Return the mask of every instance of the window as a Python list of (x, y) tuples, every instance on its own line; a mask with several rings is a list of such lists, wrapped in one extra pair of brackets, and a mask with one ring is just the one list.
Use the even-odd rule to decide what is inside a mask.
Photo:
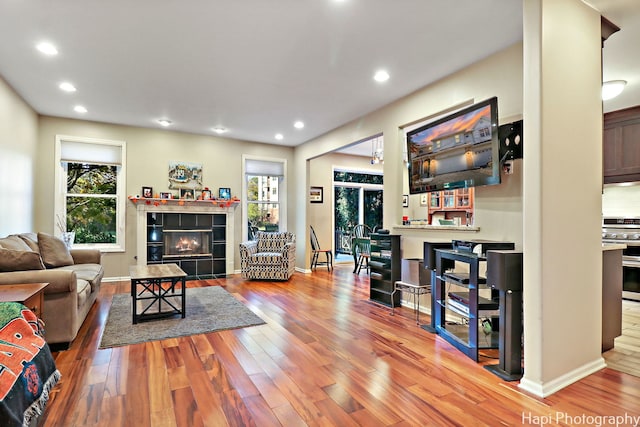
[(286, 231), (286, 203), (284, 199), (286, 195), (286, 185), (284, 172), (286, 168), (286, 160), (272, 160), (256, 159), (245, 156), (243, 158), (245, 179), (243, 183), (243, 191), (245, 203), (245, 208), (243, 213), (244, 221), (248, 228), (243, 232), (243, 238), (251, 239), (256, 231)]
[(56, 234), (62, 232), (62, 226), (76, 234), (74, 246), (95, 247), (105, 251), (124, 251), (125, 207), (125, 189), (124, 176), (125, 142), (63, 136), (56, 136), (56, 186), (59, 190), (56, 195), (55, 208), (57, 229)]

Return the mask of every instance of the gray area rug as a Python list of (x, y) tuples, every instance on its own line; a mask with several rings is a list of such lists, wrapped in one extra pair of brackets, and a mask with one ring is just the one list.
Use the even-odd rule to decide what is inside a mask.
[(105, 348), (121, 346), (144, 342), (238, 328), (262, 324), (266, 323), (223, 288), (219, 286), (198, 288), (186, 288), (186, 315), (184, 319), (179, 315), (162, 319), (149, 320), (133, 325), (132, 318), (131, 298), (130, 294), (114, 294), (108, 317), (99, 348)]

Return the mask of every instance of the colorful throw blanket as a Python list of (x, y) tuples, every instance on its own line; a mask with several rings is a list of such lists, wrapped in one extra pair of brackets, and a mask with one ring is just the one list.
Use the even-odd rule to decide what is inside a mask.
[(56, 384), (60, 378), (60, 373), (57, 369), (49, 348), (43, 337), (43, 330), (35, 314), (22, 304), (1, 302), (0, 307), (0, 427), (27, 426), (35, 418), (42, 414), (49, 397), (49, 392)]

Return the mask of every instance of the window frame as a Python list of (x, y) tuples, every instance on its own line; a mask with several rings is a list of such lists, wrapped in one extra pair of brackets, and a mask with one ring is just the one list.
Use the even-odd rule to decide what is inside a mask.
[[(255, 161), (275, 163), (282, 165), (282, 175), (276, 175), (268, 173), (261, 174), (257, 173), (251, 173), (251, 176), (278, 176), (278, 191), (279, 219), (279, 231), (287, 231), (287, 181), (286, 177), (287, 173), (287, 160), (280, 158), (270, 158), (247, 155), (242, 155), (242, 198), (243, 202), (242, 219), (242, 240), (247, 241), (249, 237), (246, 224), (248, 224), (248, 207), (250, 202), (248, 199), (248, 182), (247, 161)], [(269, 202), (256, 202), (263, 203), (275, 204), (271, 201)]]
[[(63, 135), (56, 135), (55, 144), (54, 166), (55, 172), (54, 225), (59, 217), (66, 225), (67, 169), (67, 162), (62, 160), (62, 146), (64, 142), (89, 144), (99, 146), (114, 146), (120, 148), (120, 163), (117, 167), (116, 189), (116, 243), (98, 243), (84, 244), (74, 243), (73, 248), (85, 248), (98, 249), (102, 252), (124, 252), (126, 247), (125, 237), (126, 231), (126, 142), (122, 141)], [(61, 231), (54, 226), (54, 235), (61, 236)], [(95, 164), (101, 164), (87, 159), (84, 163)], [(83, 163), (83, 161), (79, 160), (74, 163)]]

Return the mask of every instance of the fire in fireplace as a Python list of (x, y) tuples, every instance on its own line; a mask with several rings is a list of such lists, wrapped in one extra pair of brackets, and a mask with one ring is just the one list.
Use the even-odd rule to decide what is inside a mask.
[(199, 256), (211, 256), (210, 244), (212, 236), (212, 230), (164, 230), (163, 236), (164, 240), (164, 258), (172, 257), (177, 258)]

